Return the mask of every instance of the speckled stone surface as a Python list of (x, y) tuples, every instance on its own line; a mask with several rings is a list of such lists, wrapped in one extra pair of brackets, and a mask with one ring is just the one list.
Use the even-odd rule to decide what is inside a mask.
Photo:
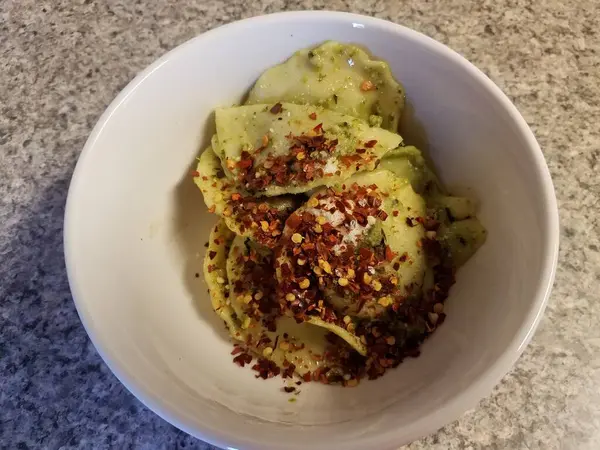
[(208, 29), (244, 17), (283, 10), (322, 9), (348, 10), (392, 20), (420, 31), (452, 47), (485, 71), (512, 99), (536, 133), (554, 178), (561, 214), (562, 239), (559, 266), (552, 298), (539, 330), (518, 364), (477, 408), (433, 435), (410, 445), (408, 449), (600, 449), (600, 137), (600, 42), (597, 1), (453, 0), (442, 1), (354, 0), (262, 0), (248, 6), (242, 1), (145, 1), (5, 0), (0, 3), (0, 369), (0, 448), (85, 448), (183, 448), (206, 449), (211, 448), (179, 431), (142, 406), (110, 373), (87, 338), (71, 300), (62, 255), (62, 220), (69, 179), (79, 153), (95, 121), (119, 90), (142, 69), (166, 51)]

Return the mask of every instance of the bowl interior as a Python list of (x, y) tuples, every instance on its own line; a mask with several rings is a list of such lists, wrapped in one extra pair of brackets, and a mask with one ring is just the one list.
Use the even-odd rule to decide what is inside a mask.
[[(298, 13), (263, 17), (223, 27), (182, 45), (141, 74), (111, 105), (89, 139), (74, 176), (68, 202), (65, 237), (69, 275), (78, 310), (95, 345), (118, 377), (145, 403), (168, 420), (192, 434), (221, 446), (268, 449), (333, 448), (392, 448), (438, 428), (477, 401), (508, 369), (525, 345), (542, 310), (551, 280), (556, 248), (556, 209), (549, 177), (539, 149), (520, 116), (489, 80), (457, 55), (422, 35), (392, 24), (358, 16), (329, 13)], [(405, 85), (410, 107), (402, 127), (408, 139), (424, 144), (446, 184), (476, 197), (481, 203), (480, 218), (490, 233), (487, 243), (460, 272), (447, 305), (447, 321), (424, 346), (420, 357), (406, 362), (380, 379), (349, 389), (305, 384), (293, 404), (280, 390), (281, 380), (256, 380), (252, 372), (233, 365), (227, 333), (212, 311), (201, 269), (205, 243), (216, 218), (208, 212), (190, 174), (197, 156), (213, 134), (213, 108), (238, 102), (263, 70), (289, 57), (294, 51), (330, 39), (362, 44), (390, 63), (395, 76)]]

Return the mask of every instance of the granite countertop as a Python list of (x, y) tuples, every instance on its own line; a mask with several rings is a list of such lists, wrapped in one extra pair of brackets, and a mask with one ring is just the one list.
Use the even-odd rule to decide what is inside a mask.
[(489, 75), (517, 105), (539, 140), (555, 183), (561, 215), (561, 250), (555, 288), (546, 314), (533, 341), (515, 367), (478, 407), (434, 435), (409, 445), (408, 449), (600, 449), (600, 187), (598, 174), (600, 170), (600, 43), (596, 1), (454, 0), (439, 2), (432, 0), (261, 0), (248, 5), (240, 0), (138, 1), (11, 0), (0, 2), (0, 243), (0, 448), (166, 448), (211, 448), (172, 427), (138, 402), (108, 370), (89, 341), (75, 311), (66, 278), (62, 250), (62, 220), (69, 179), (78, 156), (93, 125), (110, 101), (139, 71), (168, 50), (210, 28), (245, 17), (282, 10), (323, 9), (347, 10), (388, 19), (421, 31), (459, 51)]

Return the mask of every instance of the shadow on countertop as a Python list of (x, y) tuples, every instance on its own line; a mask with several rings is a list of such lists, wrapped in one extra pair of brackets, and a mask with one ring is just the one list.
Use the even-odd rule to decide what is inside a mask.
[(19, 220), (14, 226), (0, 230), (0, 272), (2, 276), (0, 287), (0, 442), (8, 448), (22, 449), (37, 448), (53, 449), (88, 448), (179, 448), (208, 450), (213, 448), (176, 429), (147, 409), (131, 395), (111, 373), (94, 349), (80, 321), (70, 294), (63, 255), (63, 215), (72, 168), (68, 168), (52, 184), (41, 192), (34, 204), (9, 204), (8, 207)]

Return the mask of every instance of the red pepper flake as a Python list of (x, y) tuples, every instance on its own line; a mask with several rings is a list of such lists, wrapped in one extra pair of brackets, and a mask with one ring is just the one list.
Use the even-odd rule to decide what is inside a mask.
[[(296, 366), (293, 364), (288, 362), (287, 366), (286, 367), (281, 374), (282, 378), (293, 378), (294, 370), (295, 372)], [(286, 359), (284, 362), (287, 361)]]
[(214, 213), (216, 209), (216, 207), (217, 206), (213, 205), (209, 208), (208, 209), (209, 213)]
[(319, 123), (318, 125), (313, 128), (313, 131), (318, 132), (316, 133), (322, 132), (323, 123)]
[(231, 193), (231, 200), (234, 201), (238, 201), (242, 198), (241, 194), (237, 193), (233, 193), (232, 195)]
[(393, 252), (389, 246), (390, 245), (386, 245), (385, 250), (385, 260), (389, 262), (393, 260), (393, 259), (396, 255), (397, 254)]
[(359, 254), (361, 258), (361, 260), (366, 261), (370, 261), (374, 254), (373, 253), (371, 250), (365, 247), (361, 247), (359, 250)]
[(406, 224), (410, 227), (414, 227), (415, 225), (412, 218), (408, 217), (406, 219)]
[(300, 224), (302, 224), (302, 218), (295, 212), (288, 217), (286, 224), (291, 230), (293, 230), (297, 229)]
[(191, 171), (193, 172), (191, 173), (193, 177), (199, 177), (200, 175), (200, 174), (196, 169), (195, 171)]
[(398, 217), (399, 213), (399, 211), (395, 210), (393, 212), (393, 217)]
[(365, 143), (365, 147), (369, 148), (373, 148), (377, 143), (379, 141), (375, 140), (371, 140)]
[(215, 251), (209, 251), (209, 257), (211, 260), (214, 259), (215, 255), (216, 257), (217, 252)]
[(375, 85), (369, 80), (365, 80), (361, 83), (360, 88), (361, 90), (367, 92), (365, 91), (369, 91), (375, 89)]
[(315, 381), (319, 381), (319, 380), (321, 373), (321, 368), (317, 368), (312, 374), (312, 380)]
[(364, 148), (360, 148), (356, 149), (356, 151), (358, 154), (362, 154), (366, 153), (366, 149)]
[(251, 159), (242, 159), (237, 163), (237, 167), (241, 168), (242, 169), (246, 169), (252, 166), (253, 164), (253, 160)]
[(317, 115), (314, 111), (313, 113), (309, 114), (309, 118), (312, 120), (316, 120), (317, 119)]
[(404, 262), (408, 259), (408, 255), (406, 252), (402, 254), (399, 259), (400, 262)]
[(270, 110), (271, 113), (276, 114), (280, 113), (283, 109), (282, 106), (283, 105), (279, 102), (275, 104)]
[(259, 373), (256, 376), (256, 378), (262, 378), (264, 379), (271, 378), (280, 374), (281, 370), (273, 361), (268, 360), (264, 358), (259, 358), (256, 364), (251, 368)]
[(284, 277), (289, 277), (292, 273), (290, 268), (288, 264), (286, 263), (280, 266), (280, 268), (281, 272)]
[(340, 158), (340, 159), (343, 164), (347, 167), (349, 167), (355, 163), (361, 160), (361, 157), (358, 155), (345, 155)]
[(251, 363), (253, 358), (250, 354), (246, 353), (242, 353), (235, 357), (233, 361), (241, 367), (244, 367), (246, 363), (247, 364)]
[(383, 221), (385, 221), (387, 219), (388, 215), (384, 210), (380, 210), (376, 217), (378, 217)]

